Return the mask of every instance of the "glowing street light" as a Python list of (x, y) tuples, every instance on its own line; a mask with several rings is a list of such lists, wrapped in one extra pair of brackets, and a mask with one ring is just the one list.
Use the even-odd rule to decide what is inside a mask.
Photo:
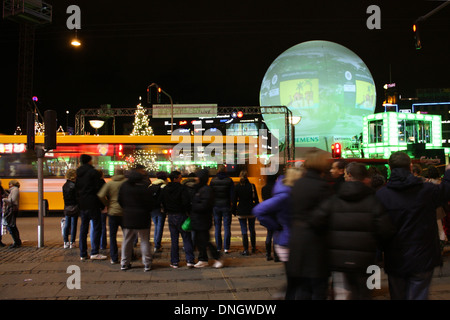
[(96, 135), (98, 135), (98, 129), (102, 127), (104, 125), (104, 121), (102, 120), (89, 120), (90, 125), (94, 128), (95, 128), (96, 132)]
[(81, 46), (81, 42), (78, 40), (77, 35), (77, 29), (75, 29), (75, 38), (72, 39), (71, 44), (72, 46), (77, 47)]

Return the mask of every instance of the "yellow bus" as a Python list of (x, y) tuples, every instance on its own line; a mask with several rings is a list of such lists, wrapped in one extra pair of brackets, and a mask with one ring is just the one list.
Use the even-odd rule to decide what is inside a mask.
[[(45, 153), (44, 162), (44, 197), (48, 202), (48, 211), (63, 211), (62, 187), (65, 182), (65, 174), (68, 169), (76, 169), (80, 164), (79, 159), (81, 154), (88, 154), (92, 156), (94, 168), (101, 169), (107, 182), (113, 174), (116, 168), (130, 169), (136, 162), (138, 157), (143, 157), (152, 163), (153, 169), (149, 170), (150, 178), (154, 177), (157, 171), (167, 171), (178, 170), (185, 176), (199, 168), (209, 169), (211, 176), (215, 175), (218, 164), (223, 162), (227, 167), (227, 171), (234, 181), (238, 181), (238, 177), (241, 170), (246, 169), (249, 174), (249, 180), (256, 185), (259, 194), (265, 180), (260, 170), (263, 166), (260, 162), (251, 160), (258, 152), (258, 138), (247, 136), (142, 136), (120, 135), (57, 135), (57, 148)], [(27, 151), (26, 144), (27, 139), (26, 135), (0, 135), (0, 180), (3, 188), (7, 189), (9, 180), (18, 180), (20, 184), (20, 211), (38, 211), (38, 196), (37, 159), (34, 151)], [(44, 144), (44, 136), (36, 135), (35, 140), (36, 147)]]

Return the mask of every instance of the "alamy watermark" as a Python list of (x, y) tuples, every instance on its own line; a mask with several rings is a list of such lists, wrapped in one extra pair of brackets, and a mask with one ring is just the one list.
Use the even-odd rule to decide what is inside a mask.
[(81, 270), (79, 266), (75, 265), (70, 265), (67, 269), (66, 273), (71, 274), (68, 278), (66, 282), (66, 284), (67, 288), (71, 290), (76, 289), (81, 289)]

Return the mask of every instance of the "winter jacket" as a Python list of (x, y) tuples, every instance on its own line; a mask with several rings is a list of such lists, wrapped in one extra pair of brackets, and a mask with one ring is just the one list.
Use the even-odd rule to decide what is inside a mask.
[(361, 182), (357, 181), (349, 181), (341, 184), (336, 194), (324, 202), (321, 208), (327, 220), (330, 271), (333, 271), (366, 273), (367, 267), (377, 263), (376, 255), (377, 249), (381, 249), (395, 234), (395, 229), (389, 216), (385, 212), (383, 207), (375, 195), (375, 191)]
[(82, 164), (77, 170), (76, 189), (78, 194), (79, 204), (81, 210), (92, 209), (99, 209), (104, 207), (97, 195), (102, 186), (103, 182), (101, 178), (100, 174), (92, 165), (86, 164)]
[(189, 195), (190, 203), (191, 204), (196, 191), (196, 185), (197, 183), (195, 178), (189, 177), (181, 182), (181, 184), (185, 186), (187, 190)]
[(234, 183), (232, 179), (224, 172), (219, 172), (211, 181), (209, 185), (213, 188), (215, 201), (214, 206), (219, 207), (231, 207), (233, 192), (234, 194)]
[(283, 176), (281, 176), (275, 184), (272, 190), (272, 197), (260, 203), (253, 208), (253, 213), (261, 224), (269, 230), (274, 232), (273, 237), (274, 243), (283, 246), (288, 246), (289, 240), (290, 215), (291, 207), (291, 187), (287, 186), (283, 184)]
[(173, 182), (169, 182), (161, 191), (161, 202), (163, 206), (164, 210), (167, 214), (186, 214), (190, 209), (190, 201), (189, 194), (187, 190), (186, 186), (179, 183)]
[(132, 229), (146, 229), (150, 228), (151, 222), (151, 212), (153, 201), (150, 190), (146, 181), (144, 181), (144, 176), (140, 173), (136, 171), (131, 171), (127, 181), (123, 182), (119, 190), (118, 201), (123, 211), (123, 228)]
[(214, 199), (214, 195), (213, 191), (211, 187), (207, 185), (208, 179), (208, 175), (206, 170), (199, 170), (201, 171), (196, 173), (199, 178), (199, 183), (195, 185), (196, 191), (192, 200), (192, 205), (190, 217), (191, 217), (191, 224), (192, 230), (196, 231), (205, 230), (209, 230), (212, 226), (212, 222)]
[(235, 190), (234, 190), (232, 211), (233, 215), (237, 215), (239, 219), (240, 218), (249, 218), (253, 217), (252, 210), (255, 205), (259, 203), (259, 199), (254, 184), (250, 183), (248, 179), (243, 184), (239, 183), (235, 185)]
[(118, 194), (121, 186), (126, 180), (125, 175), (114, 175), (108, 183), (104, 184), (100, 190), (97, 194), (99, 198), (108, 209), (108, 215), (115, 216), (123, 216), (122, 208), (118, 202)]
[(4, 207), (5, 205), (5, 210), (3, 214), (4, 219), (7, 224), (7, 226), (12, 227), (16, 226), (16, 220), (19, 210), (20, 194), (19, 187), (15, 186), (12, 186), (9, 190), (8, 197), (3, 199)]
[(299, 277), (316, 278), (325, 277), (329, 276), (327, 241), (325, 232), (326, 224), (322, 223), (318, 223), (314, 220), (319, 213), (318, 209), (322, 202), (331, 196), (331, 187), (324, 178), (321, 177), (320, 173), (314, 170), (308, 169), (305, 173), (303, 177), (296, 181), (292, 189), (291, 195), (292, 199), (291, 224), (289, 244), (290, 253), (286, 271), (288, 276), (293, 277)]
[(65, 206), (72, 205), (78, 205), (77, 196), (75, 185), (75, 182), (70, 180), (66, 180), (66, 182), (63, 186), (62, 189), (64, 204)]
[(408, 169), (396, 168), (392, 170), (390, 179), (385, 186), (378, 190), (376, 194), (386, 209), (392, 220), (397, 232), (392, 240), (388, 244), (385, 251), (385, 272), (401, 276), (430, 271), (440, 264), (440, 253), (438, 231), (436, 220), (436, 208), (450, 199), (450, 170), (446, 170), (441, 184), (424, 183), (422, 179), (415, 177)]

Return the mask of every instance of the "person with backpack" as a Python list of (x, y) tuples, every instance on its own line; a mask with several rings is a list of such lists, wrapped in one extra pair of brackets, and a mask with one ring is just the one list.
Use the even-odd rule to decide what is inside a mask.
[(156, 178), (149, 187), (153, 198), (153, 205), (151, 213), (152, 220), (154, 225), (154, 253), (162, 252), (162, 247), (161, 242), (165, 223), (166, 215), (162, 207), (160, 197), (162, 189), (166, 186), (167, 182), (167, 173), (163, 171), (156, 173)]

